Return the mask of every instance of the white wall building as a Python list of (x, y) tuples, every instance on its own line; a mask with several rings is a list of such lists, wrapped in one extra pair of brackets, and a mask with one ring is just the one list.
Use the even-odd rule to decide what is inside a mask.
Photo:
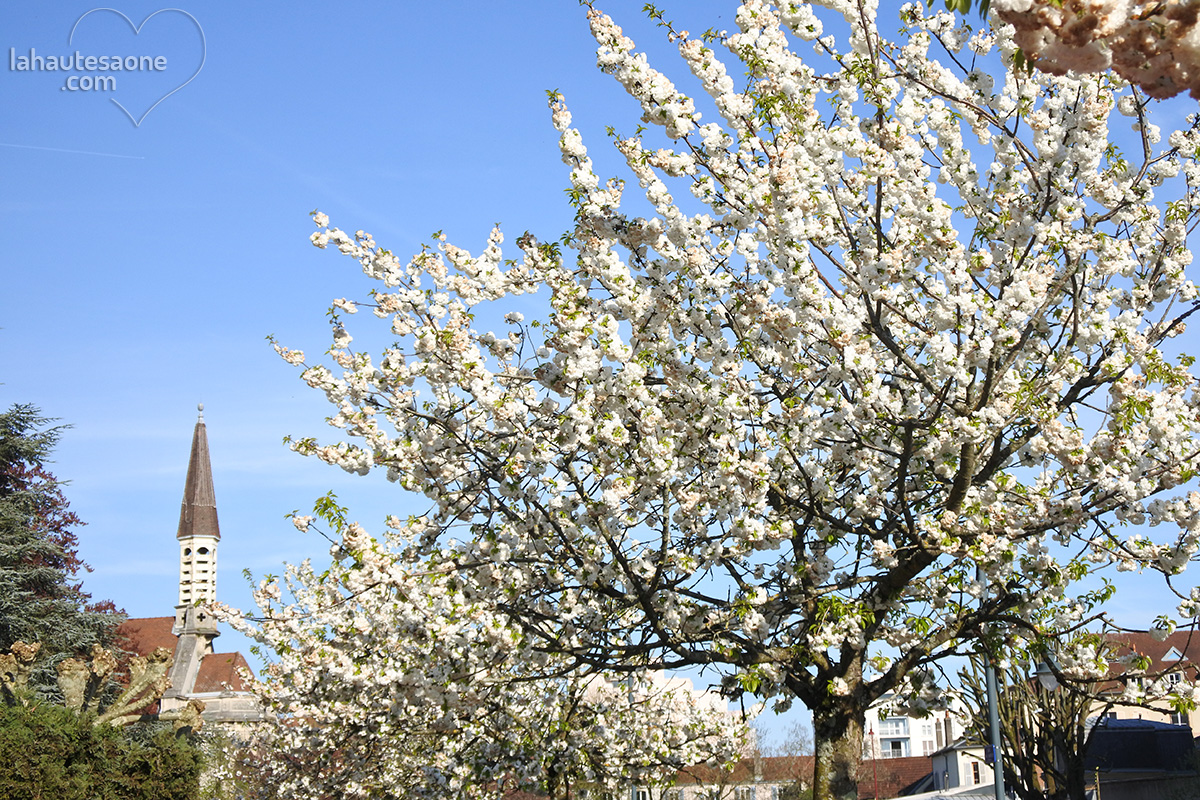
[(993, 768), (985, 762), (985, 754), (983, 745), (968, 744), (965, 740), (959, 740), (935, 753), (931, 759), (934, 790), (944, 790), (962, 787), (970, 787), (993, 784), (994, 780)]
[(905, 715), (890, 708), (892, 696), (886, 695), (881, 701), (867, 711), (864, 727), (864, 756), (868, 758), (900, 758), (918, 756), (930, 756), (961, 738), (964, 731), (960, 715), (955, 708), (936, 711), (924, 718)]

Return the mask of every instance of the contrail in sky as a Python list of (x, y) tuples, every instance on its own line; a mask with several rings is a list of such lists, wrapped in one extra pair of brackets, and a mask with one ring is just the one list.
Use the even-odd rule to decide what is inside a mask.
[(143, 160), (144, 156), (137, 156), (77, 150), (58, 148), (27, 145), (4, 143), (0, 142), (0, 147), (6, 147), (24, 149), (28, 149), (75, 154), (89, 155), (118, 158)]

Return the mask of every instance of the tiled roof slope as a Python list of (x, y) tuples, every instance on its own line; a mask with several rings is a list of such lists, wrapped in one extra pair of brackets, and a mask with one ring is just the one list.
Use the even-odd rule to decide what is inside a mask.
[[(129, 618), (118, 627), (117, 640), (119, 646), (138, 655), (148, 655), (159, 647), (164, 647), (174, 653), (178, 639), (171, 631), (174, 624), (174, 617)], [(248, 687), (242, 679), (239, 668), (251, 669), (241, 653), (211, 653), (202, 659), (195, 683), (188, 693), (220, 692), (229, 689), (236, 691), (247, 691)]]
[(751, 783), (755, 780), (756, 768), (761, 772), (761, 782), (784, 782), (799, 778), (811, 783), (814, 758), (810, 756), (791, 756), (789, 757), (764, 757), (757, 759), (749, 758), (738, 761), (729, 772), (722, 771), (714, 767), (701, 764), (684, 769), (678, 773), (677, 784), (682, 786), (702, 784), (709, 785), (723, 784), (727, 785)]
[(227, 690), (240, 691), (248, 691), (249, 687), (243, 680), (240, 670), (250, 670), (248, 663), (238, 651), (230, 653), (213, 653), (203, 658), (193, 691), (197, 693), (219, 692)]
[[(907, 757), (866, 760), (860, 762), (858, 778), (859, 796), (860, 800), (871, 798), (891, 798), (905, 795), (921, 788), (919, 784), (932, 773), (931, 759), (927, 756), (913, 756)], [(875, 775), (877, 770), (878, 777), (878, 792), (876, 792)]]
[(128, 618), (118, 627), (116, 639), (118, 646), (137, 655), (147, 656), (159, 647), (164, 647), (174, 653), (178, 639), (172, 632), (174, 617), (167, 617), (137, 618)]
[[(1145, 674), (1150, 677), (1155, 677), (1182, 664), (1185, 678), (1194, 679), (1200, 671), (1200, 632), (1178, 630), (1167, 636), (1161, 641), (1147, 631), (1133, 631), (1107, 635), (1107, 639), (1114, 646), (1109, 656), (1110, 662), (1109, 680), (1101, 683), (1098, 688), (1103, 692), (1122, 692), (1125, 682), (1119, 678), (1128, 670), (1123, 662), (1112, 663), (1114, 659), (1122, 659), (1134, 653), (1150, 658), (1151, 662)], [(1177, 660), (1164, 658), (1174, 650), (1182, 657)]]
[(1154, 673), (1174, 666), (1180, 662), (1176, 660), (1163, 660), (1173, 649), (1182, 656), (1182, 661), (1193, 665), (1200, 664), (1200, 633), (1186, 630), (1177, 630), (1160, 641), (1147, 631), (1134, 631), (1109, 635), (1107, 638), (1116, 645), (1115, 655), (1119, 657), (1128, 654), (1132, 651), (1151, 658), (1152, 662), (1149, 672)]
[[(782, 783), (800, 779), (811, 786), (814, 764), (814, 756), (790, 756), (786, 757), (765, 757), (758, 759), (744, 759), (735, 764), (731, 772), (724, 773), (712, 767), (699, 765), (679, 772), (676, 785), (681, 786), (698, 785), (734, 785), (754, 783), (757, 769), (759, 783)], [(859, 796), (861, 800), (877, 797), (886, 798), (899, 796), (931, 774), (931, 762), (927, 756), (909, 757), (860, 761), (859, 772)], [(878, 796), (876, 786), (876, 777), (878, 781)]]

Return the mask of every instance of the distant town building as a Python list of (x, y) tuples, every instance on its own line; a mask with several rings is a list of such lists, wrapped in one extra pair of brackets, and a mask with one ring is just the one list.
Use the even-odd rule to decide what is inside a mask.
[[(1160, 639), (1150, 632), (1134, 631), (1108, 635), (1108, 639), (1114, 649), (1109, 658), (1123, 659), (1134, 654), (1147, 657), (1151, 663), (1145, 671), (1131, 671), (1122, 664), (1114, 664), (1114, 672), (1120, 673), (1116, 680), (1103, 688), (1103, 693), (1115, 701), (1133, 684), (1132, 689), (1144, 691), (1153, 688), (1161, 688), (1170, 691), (1172, 687), (1197, 681), (1200, 659), (1200, 631), (1178, 630)], [(1115, 704), (1104, 709), (1104, 717), (1122, 720), (1142, 720), (1189, 726), (1193, 736), (1200, 736), (1200, 709), (1184, 712), (1175, 711), (1165, 700), (1151, 700), (1147, 706), (1131, 706)], [(1157, 681), (1158, 687), (1150, 686)]]
[(928, 717), (908, 716), (895, 710), (890, 703), (892, 696), (887, 695), (867, 711), (864, 724), (864, 757), (885, 759), (930, 756), (957, 741), (964, 733), (961, 709), (949, 708), (935, 711)]

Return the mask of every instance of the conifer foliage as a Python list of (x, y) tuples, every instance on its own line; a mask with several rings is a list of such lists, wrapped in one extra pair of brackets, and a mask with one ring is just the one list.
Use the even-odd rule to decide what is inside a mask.
[(79, 558), (76, 529), (83, 524), (69, 508), (60, 483), (45, 467), (62, 431), (31, 405), (16, 405), (0, 415), (0, 651), (6, 651), (17, 641), (40, 643), (43, 659), (30, 684), (44, 688), (56, 686), (52, 663), (64, 657), (89, 651), (93, 644), (108, 645), (119, 617), (111, 602), (94, 603), (81, 586), (81, 574), (91, 569)]

